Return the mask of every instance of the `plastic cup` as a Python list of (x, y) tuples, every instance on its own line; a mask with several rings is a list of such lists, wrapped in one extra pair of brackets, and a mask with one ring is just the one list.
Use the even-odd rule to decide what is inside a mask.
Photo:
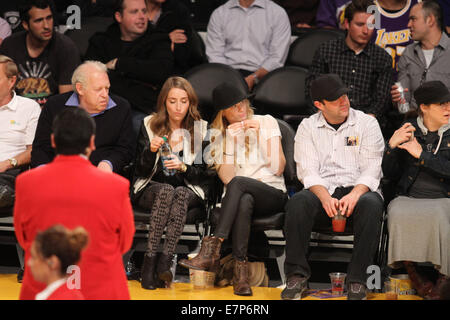
[(342, 215), (341, 214), (339, 210), (338, 213), (338, 214), (333, 217), (332, 220), (332, 230), (335, 232), (344, 232), (346, 224), (346, 216)]
[(397, 290), (397, 283), (393, 281), (387, 281), (384, 283), (384, 287), (385, 299), (388, 300), (396, 300), (398, 299)]
[(331, 279), (331, 283), (332, 295), (339, 296), (343, 296), (344, 292), (346, 273), (335, 272), (333, 273), (329, 273), (330, 279)]

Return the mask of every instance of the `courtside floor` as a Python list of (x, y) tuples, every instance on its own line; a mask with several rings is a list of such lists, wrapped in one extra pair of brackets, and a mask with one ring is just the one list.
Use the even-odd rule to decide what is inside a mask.
[[(264, 287), (253, 287), (253, 296), (249, 297), (243, 297), (234, 295), (232, 285), (224, 288), (200, 289), (194, 289), (192, 285), (188, 283), (184, 283), (174, 282), (170, 288), (163, 289), (149, 290), (142, 289), (138, 281), (133, 280), (128, 282), (131, 298), (133, 300), (239, 300), (243, 301), (260, 300), (280, 300), (280, 296), (282, 289), (278, 288)], [(17, 283), (17, 274), (0, 274), (0, 300), (17, 300), (19, 295), (21, 284)], [(308, 296), (303, 300), (346, 300), (346, 297), (322, 299), (312, 296)], [(370, 294), (367, 300), (384, 300), (384, 294)], [(399, 300), (422, 300), (417, 296), (400, 296)]]

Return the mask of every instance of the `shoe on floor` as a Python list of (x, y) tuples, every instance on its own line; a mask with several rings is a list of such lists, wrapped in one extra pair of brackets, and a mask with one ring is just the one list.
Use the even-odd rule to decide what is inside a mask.
[(299, 276), (300, 275), (293, 275), (288, 278), (287, 281), (285, 289), (282, 291), (281, 295), (281, 299), (286, 300), (299, 300), (305, 297), (306, 296), (308, 283), (307, 282), (307, 278)]
[(354, 282), (353, 282), (348, 285), (348, 289), (347, 300), (366, 300), (367, 298), (367, 290), (365, 285), (360, 283)]

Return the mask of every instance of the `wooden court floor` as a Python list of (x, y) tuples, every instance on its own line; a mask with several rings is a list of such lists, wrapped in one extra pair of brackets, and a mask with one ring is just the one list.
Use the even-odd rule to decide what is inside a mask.
[[(232, 287), (205, 289), (197, 289), (188, 283), (173, 283), (171, 288), (151, 290), (142, 289), (138, 281), (133, 280), (128, 282), (131, 298), (133, 300), (243, 300), (280, 300), (280, 296), (282, 289), (278, 288), (262, 287), (252, 288), (253, 292), (253, 296), (249, 297), (234, 296)], [(18, 283), (16, 274), (0, 274), (0, 300), (17, 300), (19, 295), (21, 284)], [(323, 299), (317, 298), (313, 296), (308, 296), (303, 300), (346, 300), (346, 297)], [(367, 300), (384, 300), (384, 294), (370, 294)], [(417, 296), (400, 296), (398, 300), (422, 300)]]

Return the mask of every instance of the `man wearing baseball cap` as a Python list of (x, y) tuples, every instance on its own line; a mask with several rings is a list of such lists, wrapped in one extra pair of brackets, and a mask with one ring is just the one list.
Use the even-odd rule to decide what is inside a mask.
[(347, 220), (347, 231), (352, 231), (355, 236), (352, 258), (349, 264), (346, 278), (349, 300), (366, 299), (366, 268), (372, 264), (376, 249), (384, 205), (380, 190), (381, 164), (384, 148), (384, 141), (377, 119), (360, 111), (352, 109), (347, 94), (349, 90), (337, 74), (326, 74), (318, 77), (311, 82), (310, 93), (314, 105), (319, 112), (302, 121), (298, 128), (295, 140), (294, 158), (297, 164), (297, 174), (305, 189), (295, 195), (287, 202), (285, 224), (286, 250), (285, 269), (287, 284), (281, 295), (281, 299), (298, 299), (305, 295), (311, 271), (306, 256), (313, 228), (327, 229), (331, 231), (332, 219), (342, 214)]

